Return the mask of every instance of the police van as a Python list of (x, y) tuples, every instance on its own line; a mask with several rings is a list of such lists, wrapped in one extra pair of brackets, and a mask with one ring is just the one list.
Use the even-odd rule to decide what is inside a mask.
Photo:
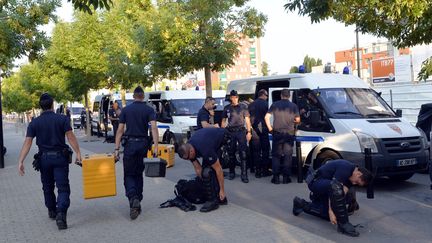
[[(157, 115), (157, 121), (159, 136), (159, 141), (177, 146), (186, 142), (191, 128), (197, 125), (197, 114), (204, 104), (206, 96), (206, 92), (202, 90), (175, 90), (171, 91), (158, 91), (146, 92), (145, 96), (145, 100), (149, 106), (153, 107)], [(214, 99), (216, 100), (217, 110), (222, 110), (225, 104), (225, 91), (221, 90), (212, 91)]]
[[(97, 95), (93, 103), (92, 115), (91, 126), (91, 135), (98, 135), (98, 136), (102, 135), (107, 134), (107, 136), (113, 136), (113, 130), (111, 122), (109, 119), (109, 109), (111, 109), (111, 105), (115, 102), (119, 103), (119, 108), (122, 109), (122, 101), (121, 94), (117, 93), (112, 94)], [(126, 101), (126, 106), (134, 101), (133, 97), (133, 93), (126, 93), (125, 97)]]
[(392, 179), (401, 181), (409, 179), (414, 173), (426, 170), (429, 159), (427, 138), (423, 131), (415, 127), (402, 117), (400, 111), (395, 111), (372, 89), (363, 81), (356, 76), (340, 74), (300, 74), (295, 74), (258, 77), (232, 81), (228, 84), (227, 93), (231, 90), (237, 90), (241, 100), (256, 98), (259, 90), (264, 89), (269, 92), (269, 106), (274, 102), (280, 99), (280, 93), (283, 88), (291, 90), (291, 101), (298, 105), (302, 121), (296, 132), (297, 140), (301, 141), (302, 160), (305, 166), (319, 167), (330, 160), (342, 158), (364, 166), (364, 150), (369, 147), (372, 151), (372, 160), (377, 176), (387, 176)]

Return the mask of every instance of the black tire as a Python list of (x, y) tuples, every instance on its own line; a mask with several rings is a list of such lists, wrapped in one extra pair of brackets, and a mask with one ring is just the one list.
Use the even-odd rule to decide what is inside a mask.
[(342, 158), (335, 152), (331, 150), (326, 150), (324, 151), (319, 153), (317, 157), (316, 158), (316, 163), (314, 163), (314, 169), (317, 169), (328, 162), (328, 161), (340, 159)]
[(404, 174), (389, 176), (390, 180), (397, 182), (400, 182), (405, 181), (411, 178), (414, 174), (415, 173), (406, 173), (408, 174)]

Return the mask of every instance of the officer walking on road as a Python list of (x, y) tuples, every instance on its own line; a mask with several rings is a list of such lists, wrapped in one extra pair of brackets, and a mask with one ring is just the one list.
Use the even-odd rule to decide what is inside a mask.
[(214, 124), (214, 111), (216, 107), (215, 103), (215, 99), (212, 97), (208, 97), (205, 99), (205, 103), (201, 109), (199, 110), (197, 118), (197, 129), (206, 128), (218, 128), (219, 126), (218, 124)]
[(297, 216), (302, 212), (322, 218), (338, 225), (338, 231), (349, 236), (358, 236), (359, 234), (353, 225), (349, 222), (346, 197), (348, 192), (351, 187), (356, 185), (361, 186), (365, 186), (372, 182), (373, 176), (368, 170), (362, 167), (358, 167), (349, 161), (343, 160), (335, 160), (327, 163), (314, 172), (310, 171), (306, 179), (306, 181), (311, 192), (310, 196), (312, 203), (300, 198), (295, 197), (293, 201), (293, 214)]
[[(202, 212), (208, 212), (217, 209), (221, 205), (226, 205), (227, 201), (224, 188), (224, 177), (220, 161), (221, 155), (221, 147), (229, 141), (229, 134), (225, 129), (217, 128), (203, 128), (194, 133), (187, 143), (179, 147), (178, 152), (179, 156), (184, 159), (192, 162), (196, 173), (203, 181), (206, 192), (206, 202), (200, 210)], [(202, 158), (202, 164), (200, 164), (197, 158)]]
[(118, 105), (117, 101), (114, 101), (113, 105), (112, 103), (112, 107), (109, 111), (109, 118), (113, 127), (113, 129), (114, 139), (115, 139), (117, 132), (119, 124), (119, 117), (121, 113), (121, 109), (119, 107), (119, 103)]
[[(69, 166), (72, 154), (69, 147), (65, 142), (65, 136), (76, 153), (76, 161), (81, 162), (81, 154), (77, 140), (72, 130), (69, 118), (64, 115), (56, 114), (54, 112), (53, 104), (54, 100), (49, 94), (45, 93), (41, 95), (39, 103), (42, 110), (41, 115), (30, 122), (27, 130), (27, 134), (19, 157), (18, 166), (19, 173), (22, 177), (25, 173), (24, 166), (24, 161), (32, 145), (33, 140), (36, 136), (36, 141), (39, 151), (35, 156), (35, 160), (32, 164), (36, 170), (40, 170), (44, 196), (45, 204), (48, 209), (49, 218), (55, 219), (59, 230), (67, 229), (67, 211), (70, 205)], [(54, 193), (54, 187), (56, 184), (58, 194), (57, 199)]]
[(119, 157), (120, 144), (122, 140), (123, 134), (125, 135), (123, 144), (124, 148), (123, 164), (124, 170), (124, 184), (127, 198), (129, 199), (130, 209), (130, 216), (132, 220), (136, 219), (141, 212), (141, 207), (140, 203), (143, 198), (143, 184), (144, 158), (147, 157), (147, 152), (150, 146), (151, 146), (149, 137), (148, 128), (150, 122), (154, 148), (153, 153), (157, 155), (158, 147), (158, 132), (156, 122), (156, 115), (154, 110), (144, 102), (144, 91), (139, 85), (133, 92), (134, 102), (123, 109), (120, 115), (119, 126), (115, 142), (115, 153), (117, 160)]
[(258, 178), (265, 176), (265, 172), (266, 172), (269, 165), (269, 153), (270, 149), (269, 134), (268, 129), (265, 123), (265, 116), (268, 111), (268, 101), (267, 103), (268, 94), (266, 90), (263, 89), (258, 92), (258, 98), (248, 106), (250, 117), (252, 129), (251, 149), (252, 153), (252, 157), (256, 171), (255, 176)]
[(241, 178), (242, 182), (247, 183), (249, 182), (247, 174), (247, 150), (248, 152), (247, 142), (249, 142), (251, 138), (251, 127), (248, 109), (245, 104), (239, 104), (239, 97), (237, 91), (231, 89), (230, 96), (231, 104), (225, 106), (223, 113), (222, 127), (226, 128), (230, 133), (231, 137), (231, 141), (229, 154), (230, 158), (229, 179), (232, 180), (235, 178), (235, 174), (236, 158), (235, 153), (238, 148), (241, 165)]
[[(295, 138), (295, 130), (294, 126), (300, 122), (299, 113), (297, 105), (289, 101), (290, 97), (290, 91), (284, 88), (281, 92), (281, 100), (278, 101), (272, 104), (268, 112), (265, 117), (266, 124), (269, 131), (273, 134), (272, 153), (272, 165), (273, 177), (271, 182), (275, 184), (280, 184), (280, 172), (282, 172), (283, 178), (282, 184), (287, 184), (291, 182), (290, 175), (291, 174), (293, 146)], [(271, 116), (274, 116), (273, 127), (270, 121)]]

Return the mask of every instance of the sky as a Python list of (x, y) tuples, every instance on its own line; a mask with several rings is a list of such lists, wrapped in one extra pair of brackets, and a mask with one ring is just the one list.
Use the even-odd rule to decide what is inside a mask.
[[(346, 26), (333, 20), (326, 21), (313, 25), (308, 17), (302, 17), (294, 12), (286, 12), (283, 6), (288, 0), (251, 0), (248, 5), (255, 8), (269, 17), (265, 29), (266, 29), (265, 36), (261, 38), (261, 49), (262, 61), (266, 61), (269, 65), (270, 73), (288, 73), (291, 66), (297, 66), (301, 64), (305, 55), (322, 59), (324, 63), (330, 62), (335, 63), (334, 56), (335, 51), (349, 49), (355, 46), (355, 34), (353, 26)], [(73, 6), (65, 0), (62, 0), (62, 7), (56, 11), (61, 20), (69, 22), (72, 21)], [(375, 42), (379, 39), (370, 35), (364, 35), (360, 34), (360, 46)], [(42, 28), (50, 34), (54, 25), (51, 24)]]

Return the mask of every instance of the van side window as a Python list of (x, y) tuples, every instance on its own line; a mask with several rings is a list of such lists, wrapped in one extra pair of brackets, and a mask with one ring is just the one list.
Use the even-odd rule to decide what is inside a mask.
[(301, 124), (297, 127), (301, 130), (307, 131), (324, 132), (330, 132), (331, 126), (329, 121), (316, 94), (312, 90), (308, 89), (301, 89), (295, 93), (294, 101), (297, 105), (299, 109), (301, 120)]
[(93, 112), (99, 112), (100, 103), (98, 102), (94, 102), (93, 105)]

